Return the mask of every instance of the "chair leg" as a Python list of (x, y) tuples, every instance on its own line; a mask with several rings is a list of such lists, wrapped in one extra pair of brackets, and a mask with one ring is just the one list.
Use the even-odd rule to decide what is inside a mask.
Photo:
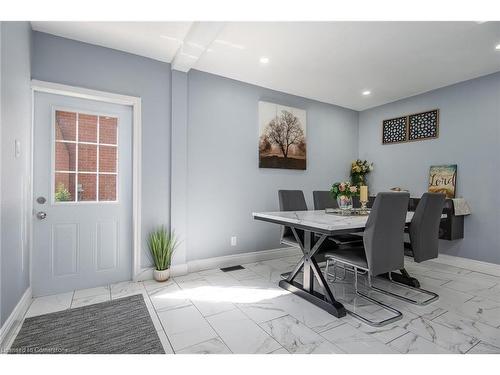
[(328, 271), (329, 269), (329, 259), (326, 259), (326, 263), (325, 267), (324, 276), (327, 281), (329, 281), (328, 277), (329, 275)]
[[(325, 278), (330, 282), (334, 282), (338, 279), (340, 281), (345, 281), (346, 279), (347, 272), (354, 272), (351, 270), (346, 268), (344, 264), (340, 263), (342, 267), (343, 273), (342, 277), (337, 277), (337, 269), (338, 265), (336, 261), (332, 259), (327, 259), (326, 261), (326, 265), (324, 273), (325, 274)], [(333, 272), (328, 272), (329, 270), (330, 260), (333, 268)]]
[(358, 292), (358, 280), (357, 269), (358, 268), (354, 267), (354, 280), (355, 290), (357, 294)]
[[(347, 276), (347, 272), (354, 273), (354, 269), (348, 268), (347, 268), (345, 264), (340, 262), (343, 272), (343, 274), (341, 278), (339, 276), (338, 280), (343, 281), (345, 281)], [(331, 277), (335, 277), (334, 281), (337, 279), (336, 274), (336, 269), (334, 269), (334, 271), (335, 272), (327, 274)], [(367, 273), (366, 271), (358, 270), (358, 275), (363, 275)], [(337, 262), (334, 261), (333, 263), (337, 268)]]
[[(358, 272), (356, 267), (354, 267), (354, 274), (355, 278), (354, 282), (356, 294), (363, 298), (368, 300), (372, 302), (386, 310), (392, 312), (396, 316), (380, 321), (373, 321), (364, 317), (357, 313), (346, 309), (347, 313), (367, 324), (371, 326), (377, 327), (381, 327), (399, 320), (402, 319), (403, 314), (399, 311), (363, 293), (358, 290), (358, 282), (357, 278)], [(371, 276), (368, 272), (368, 282), (371, 286)]]
[[(329, 282), (335, 282), (337, 278), (336, 271), (336, 262), (332, 259), (328, 259), (327, 257), (326, 262), (326, 264), (324, 272), (325, 279)], [(333, 271), (331, 274), (329, 271), (330, 265), (330, 261), (332, 263)]]
[(343, 273), (343, 277), (339, 280), (345, 281), (346, 279), (347, 271), (345, 265), (346, 264), (342, 264)]
[(397, 282), (392, 279), (391, 272), (389, 272), (388, 277), (390, 282), (403, 287), (411, 289), (430, 296), (431, 297), (423, 301), (419, 301), (385, 290), (378, 287), (372, 286), (372, 289), (376, 291), (390, 296), (412, 304), (423, 306), (431, 303), (439, 298), (439, 295), (433, 292), (424, 289), (411, 286)]

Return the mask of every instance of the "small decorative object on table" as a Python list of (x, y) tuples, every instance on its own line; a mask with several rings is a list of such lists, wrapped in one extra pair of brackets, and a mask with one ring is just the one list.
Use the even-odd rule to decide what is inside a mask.
[(360, 208), (361, 214), (365, 214), (367, 213), (368, 193), (368, 188), (366, 185), (362, 185), (361, 187), (360, 185), (360, 198), (361, 210)]
[(373, 170), (373, 163), (370, 163), (366, 160), (362, 160), (358, 159), (353, 161), (351, 165), (351, 169), (350, 173), (351, 179), (351, 183), (359, 188), (361, 185), (366, 185), (365, 176)]
[(174, 234), (168, 231), (162, 226), (155, 230), (154, 230), (149, 234), (147, 243), (154, 262), (155, 268), (153, 272), (154, 279), (161, 282), (168, 280), (170, 273), (170, 266), (173, 253), (178, 244)]
[(342, 214), (349, 215), (353, 207), (352, 202), (352, 197), (357, 196), (358, 192), (358, 188), (354, 185), (349, 182), (337, 182), (332, 185), (330, 192), (333, 198), (337, 200), (338, 205), (341, 210)]
[(409, 190), (401, 188), (402, 187), (394, 187), (389, 189), (392, 191), (395, 192), (409, 192)]

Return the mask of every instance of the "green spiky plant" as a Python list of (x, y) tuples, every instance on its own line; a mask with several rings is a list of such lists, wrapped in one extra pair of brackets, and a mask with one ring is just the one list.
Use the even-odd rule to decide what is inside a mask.
[(166, 228), (162, 226), (150, 232), (148, 238), (147, 243), (155, 265), (156, 270), (161, 271), (165, 270), (170, 268), (172, 256), (175, 249), (178, 246), (178, 242), (176, 238), (174, 233), (169, 232)]
[(55, 194), (55, 201), (59, 202), (70, 201), (72, 200), (71, 194), (68, 189), (67, 189), (63, 183), (59, 183), (61, 184), (58, 184)]

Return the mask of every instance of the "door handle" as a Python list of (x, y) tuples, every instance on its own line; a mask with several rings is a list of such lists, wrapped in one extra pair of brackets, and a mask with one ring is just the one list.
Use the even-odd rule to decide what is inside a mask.
[(42, 220), (46, 218), (47, 217), (47, 213), (42, 211), (39, 212), (38, 211), (36, 215), (38, 219)]

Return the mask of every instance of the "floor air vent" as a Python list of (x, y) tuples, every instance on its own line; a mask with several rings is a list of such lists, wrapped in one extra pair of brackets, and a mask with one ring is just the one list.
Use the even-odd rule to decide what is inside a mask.
[(244, 267), (240, 265), (238, 265), (229, 267), (221, 268), (219, 269), (224, 272), (228, 272), (238, 270), (244, 269)]

